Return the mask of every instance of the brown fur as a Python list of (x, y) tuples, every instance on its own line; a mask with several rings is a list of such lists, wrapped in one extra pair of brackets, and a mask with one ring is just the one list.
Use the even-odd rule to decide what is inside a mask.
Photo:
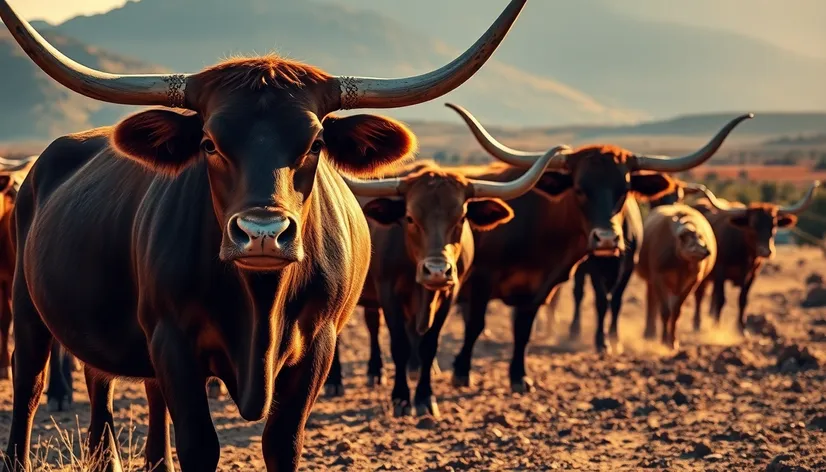
[[(673, 348), (677, 347), (676, 326), (684, 300), (711, 272), (717, 256), (717, 247), (713, 229), (700, 212), (684, 204), (676, 204), (659, 206), (651, 210), (646, 220), (639, 262), (636, 269), (638, 275), (647, 283), (647, 316), (645, 337), (652, 340), (656, 333), (656, 315), (659, 311), (663, 327), (662, 342), (666, 347)], [(684, 226), (692, 228), (699, 239), (704, 242), (709, 252), (708, 256), (698, 261), (687, 260), (680, 253), (680, 243), (674, 231), (673, 217), (679, 219)]]
[(204, 93), (211, 94), (218, 90), (227, 91), (235, 91), (243, 89), (258, 90), (268, 87), (279, 89), (319, 84), (331, 79), (330, 75), (320, 68), (297, 61), (284, 58), (274, 54), (264, 56), (248, 57), (240, 56), (229, 59), (205, 69), (195, 75), (197, 83), (201, 86)]

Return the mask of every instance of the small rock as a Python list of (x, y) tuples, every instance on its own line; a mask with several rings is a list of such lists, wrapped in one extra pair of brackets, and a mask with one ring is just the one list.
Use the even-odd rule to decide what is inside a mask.
[(599, 398), (595, 397), (590, 402), (594, 409), (598, 411), (605, 410), (610, 410), (618, 408), (624, 403), (620, 400), (610, 397), (605, 397)]
[(681, 390), (677, 390), (673, 395), (672, 398), (677, 405), (684, 405), (689, 403), (689, 399), (687, 395), (683, 392)]
[(672, 462), (669, 459), (660, 457), (662, 458), (648, 458), (644, 459), (639, 463), (639, 467), (644, 468), (653, 468), (662, 470), (664, 469), (668, 469), (672, 466)]
[(826, 287), (819, 285), (811, 285), (808, 289), (805, 298), (801, 301), (800, 306), (804, 308), (821, 307), (826, 306)]
[(709, 461), (718, 461), (723, 459), (723, 458), (722, 454), (716, 453), (712, 454), (710, 454), (703, 457), (704, 460)]
[(436, 420), (430, 416), (425, 416), (420, 418), (416, 425), (417, 429), (432, 429), (436, 428), (438, 424)]
[(566, 429), (562, 429), (558, 431), (559, 438), (560, 437), (564, 437), (568, 436), (572, 434), (572, 429), (568, 428)]
[(695, 380), (695, 376), (689, 373), (679, 373), (676, 377), (676, 381), (684, 385), (689, 386), (693, 385), (693, 384)]
[(339, 465), (348, 466), (352, 465), (355, 461), (356, 460), (351, 457), (345, 456), (339, 456), (333, 463), (333, 465)]
[[(815, 357), (808, 347), (801, 347), (797, 344), (791, 344), (782, 347), (777, 357), (777, 366), (783, 371), (795, 372), (791, 369), (798, 368), (802, 370), (819, 368), (820, 364), (819, 358)], [(793, 359), (794, 363), (791, 362)]]
[(353, 450), (352, 449), (352, 444), (347, 440), (343, 440), (337, 444), (335, 448), (335, 452), (339, 454)]
[(790, 389), (792, 391), (796, 393), (802, 393), (804, 392), (804, 388), (800, 381), (798, 379), (794, 379), (791, 384)]
[(759, 315), (748, 315), (745, 325), (752, 332), (766, 336), (772, 339), (776, 339), (779, 337), (777, 328), (774, 322), (765, 315), (761, 314)]
[(814, 418), (809, 422), (808, 428), (817, 430), (822, 431), (826, 431), (826, 415), (822, 415)]
[(814, 272), (812, 273), (806, 277), (805, 282), (806, 285), (814, 284), (815, 285), (822, 285), (824, 284), (824, 280), (821, 274), (817, 273), (818, 272)]
[(693, 444), (692, 454), (698, 457), (704, 457), (710, 454), (713, 454), (713, 451), (708, 441), (702, 440), (704, 441), (698, 441)]
[(795, 454), (781, 453), (774, 457), (765, 469), (765, 472), (809, 472), (808, 468), (796, 464), (797, 460)]
[(485, 423), (489, 424), (492, 423), (498, 424), (502, 426), (510, 428), (514, 425), (511, 420), (505, 414), (501, 414), (489, 413), (485, 418)]

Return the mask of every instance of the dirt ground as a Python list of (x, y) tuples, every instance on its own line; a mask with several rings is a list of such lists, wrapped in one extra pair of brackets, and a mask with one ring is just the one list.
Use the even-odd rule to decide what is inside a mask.
[[(486, 330), (476, 345), (474, 360), (475, 386), (457, 391), (450, 384), (451, 365), (464, 332), (460, 315), (452, 314), (443, 332), (438, 358), (443, 372), (433, 380), (443, 418), (392, 418), (389, 383), (372, 389), (366, 386), (367, 332), (357, 311), (344, 331), (341, 351), (347, 391), (341, 399), (320, 398), (309, 422), (301, 470), (564, 470), (809, 471), (826, 470), (826, 370), (826, 308), (800, 308), (805, 293), (804, 278), (812, 272), (826, 273), (826, 260), (819, 250), (780, 247), (775, 266), (761, 274), (754, 287), (749, 307), (751, 336), (743, 340), (731, 332), (736, 317), (737, 291), (728, 288), (723, 328), (714, 329), (706, 318), (701, 334), (691, 333), (692, 299), (687, 302), (680, 320), (681, 350), (669, 354), (641, 341), (644, 319), (643, 286), (635, 275), (627, 291), (619, 329), (625, 352), (609, 356), (596, 355), (592, 345), (594, 312), (590, 286), (583, 305), (583, 341), (570, 343), (566, 335), (572, 307), (570, 281), (561, 288), (563, 292), (551, 333), (535, 332), (527, 357), (528, 374), (537, 382), (534, 393), (511, 394), (506, 376), (512, 343), (510, 314), (501, 304), (491, 303)], [(72, 461), (68, 451), (77, 450), (78, 430), (84, 437), (88, 418), (88, 399), (81, 375), (76, 372), (76, 411), (50, 417), (43, 402), (36, 418), (33, 439), (37, 451), (56, 470)], [(230, 401), (213, 400), (211, 408), (222, 446), (220, 470), (264, 470), (259, 443), (263, 425), (243, 421)], [(115, 406), (122, 444), (133, 452), (132, 465), (137, 468), (148, 416), (143, 390), (140, 385), (123, 383), (117, 387)], [(11, 417), (11, 387), (7, 381), (0, 383), (0, 434), (5, 448)], [(392, 378), (392, 365), (386, 328), (381, 327), (386, 379)]]

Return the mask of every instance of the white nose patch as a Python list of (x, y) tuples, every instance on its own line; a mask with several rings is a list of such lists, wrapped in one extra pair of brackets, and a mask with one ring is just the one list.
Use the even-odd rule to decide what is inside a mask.
[(239, 218), (237, 222), (238, 227), (253, 239), (267, 237), (275, 239), (289, 227), (290, 223), (286, 217), (271, 219)]

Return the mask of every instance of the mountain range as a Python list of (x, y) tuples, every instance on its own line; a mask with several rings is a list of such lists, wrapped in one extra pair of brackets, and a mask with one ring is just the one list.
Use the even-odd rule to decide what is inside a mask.
[[(531, 1), (494, 56), (469, 82), (440, 100), (404, 109), (380, 111), (402, 119), (451, 121), (450, 111), (441, 106), (446, 100), (465, 105), (483, 122), (509, 126), (628, 125), (642, 121), (706, 111), (826, 110), (826, 59), (808, 56), (744, 35), (701, 27), (640, 18), (621, 10), (610, 0), (578, 0), (574, 2)], [(98, 15), (76, 17), (57, 25), (32, 22), (57, 48), (85, 65), (113, 72), (195, 71), (234, 54), (277, 53), (321, 66), (333, 74), (393, 77), (421, 73), (445, 64), (473, 42), (500, 12), (505, 0), (474, 0), (472, 9), (467, 2), (381, 0), (140, 0)], [(0, 139), (41, 137), (111, 122), (132, 108), (100, 104), (66, 90), (38, 71), (4, 30), (0, 35), (0, 68), (5, 86), (0, 88), (4, 112), (0, 122)]]

